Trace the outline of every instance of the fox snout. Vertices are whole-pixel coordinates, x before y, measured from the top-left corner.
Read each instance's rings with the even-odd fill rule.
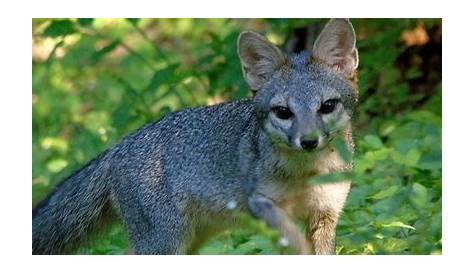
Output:
[[[293,127],[292,138],[292,145],[294,149],[299,150],[311,151],[319,148],[323,148],[326,144],[327,137],[326,139],[327,134],[324,123],[322,119],[319,115],[313,115],[311,111],[306,112],[308,113],[301,114],[295,119]]]
[[[295,136],[294,141],[293,139],[292,145],[294,149],[299,150],[312,151],[316,149],[321,149],[325,147],[328,139],[326,134],[322,133],[317,134],[313,133],[314,134],[307,134],[299,135]]]
[[[300,140],[300,144],[303,149],[307,150],[311,150],[317,147],[318,145],[318,139],[311,140],[307,140],[303,139],[304,140]]]

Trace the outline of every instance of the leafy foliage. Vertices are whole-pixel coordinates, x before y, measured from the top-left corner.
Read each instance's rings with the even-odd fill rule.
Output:
[[[283,46],[294,29],[312,25],[322,26],[324,20],[296,19],[264,19],[242,20],[208,19],[41,19],[33,20],[33,205],[45,197],[60,180],[140,126],[179,109],[241,98],[250,95],[241,75],[240,65],[236,53],[236,40],[240,30],[251,29],[264,32],[270,40]],[[358,19],[353,21],[357,33],[360,58],[360,101],[355,128],[356,152],[354,160],[353,187],[338,227],[337,250],[338,254],[441,254],[441,159],[441,20],[433,19],[414,20],[406,19]],[[279,234],[247,216],[242,216],[244,226],[225,231],[206,243],[197,253],[202,254],[288,254],[292,252],[279,244]],[[126,234],[120,224],[115,224],[88,246],[78,250],[82,254],[122,254],[128,251]],[[324,178],[315,178],[311,183],[320,183],[337,180],[346,174],[334,174]]]

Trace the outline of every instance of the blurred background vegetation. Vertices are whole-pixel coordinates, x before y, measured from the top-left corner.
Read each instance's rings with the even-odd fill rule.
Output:
[[[236,39],[241,30],[254,30],[265,34],[269,40],[287,49],[292,46],[292,38],[308,34],[307,30],[321,29],[326,20],[311,19],[91,19],[34,19],[32,38],[33,84],[32,90],[33,164],[32,192],[33,206],[46,196],[60,180],[140,126],[183,108],[206,105],[251,96],[242,78],[236,50]],[[441,36],[441,19],[353,19],[353,23],[357,33],[360,58],[359,82],[360,86],[360,102],[355,128],[356,136],[355,181],[338,227],[337,254],[440,254],[442,249],[441,218]],[[289,252],[278,245],[278,236],[259,222],[249,221],[246,227],[225,231],[211,240],[197,252],[201,254],[279,254]],[[122,254],[127,252],[128,241],[122,225],[117,224],[106,231],[93,242],[79,250],[79,254]]]

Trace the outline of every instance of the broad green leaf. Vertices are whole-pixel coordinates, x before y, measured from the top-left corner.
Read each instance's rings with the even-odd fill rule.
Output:
[[[388,120],[388,121],[383,122],[379,129],[379,134],[382,136],[388,136],[392,131],[396,129],[397,125],[397,123],[396,122],[392,120]]]
[[[395,148],[396,146],[397,151],[404,155],[405,155],[412,149],[417,147],[417,140],[414,140],[410,138],[400,139],[401,138],[396,138],[394,142]]]
[[[384,189],[375,194],[371,196],[372,199],[381,200],[379,199],[384,199],[390,197],[394,195],[399,192],[400,187],[398,186],[394,185],[392,186],[391,186],[386,189]]]
[[[68,19],[63,19],[59,20],[53,20],[49,26],[44,30],[43,35],[43,36],[48,37],[53,37],[53,38],[72,34],[76,32],[76,29],[72,21]]]
[[[392,150],[388,149],[382,148],[382,149],[371,151],[365,152],[367,153],[363,156],[369,160],[376,161],[382,161],[386,159],[391,151]]]
[[[383,144],[379,137],[375,135],[366,135],[364,138],[364,139],[371,148],[375,149],[379,149],[383,147]]]
[[[92,25],[94,21],[94,18],[80,18],[79,17],[78,22],[82,27],[88,27]]]
[[[441,169],[442,167],[442,155],[441,151],[434,151],[434,152],[424,155],[421,157],[417,166],[419,168],[423,169],[434,170]]]
[[[405,164],[406,160],[406,157],[399,152],[400,151],[395,150],[391,150],[391,154],[390,152],[391,157],[395,163],[402,165]]]
[[[422,185],[418,183],[414,183],[412,186],[412,189],[409,197],[411,202],[418,208],[424,208],[428,206],[428,191],[425,186]]]
[[[336,150],[344,161],[349,164],[352,160],[352,153],[345,142],[342,138],[336,138],[333,142],[334,146]]]
[[[172,64],[163,69],[155,71],[146,89],[144,89],[148,92],[155,92],[160,85],[169,85],[177,82],[183,80],[182,75],[176,73],[176,70],[179,66],[179,64]]]
[[[413,148],[407,153],[405,162],[407,166],[416,167],[417,164],[421,156],[421,152],[417,149]]]

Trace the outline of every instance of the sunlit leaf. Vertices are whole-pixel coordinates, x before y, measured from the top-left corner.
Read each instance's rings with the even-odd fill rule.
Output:
[[[53,159],[46,164],[47,169],[51,172],[55,173],[59,172],[65,168],[68,164],[68,163],[66,160],[62,159]]]
[[[41,142],[41,147],[46,150],[53,149],[63,153],[67,151],[69,147],[68,141],[62,138],[54,137],[45,137]]]
[[[382,224],[382,227],[396,227],[405,228],[413,230],[417,230],[414,227],[403,223],[404,222],[397,221],[395,222],[394,222],[387,224]]]

